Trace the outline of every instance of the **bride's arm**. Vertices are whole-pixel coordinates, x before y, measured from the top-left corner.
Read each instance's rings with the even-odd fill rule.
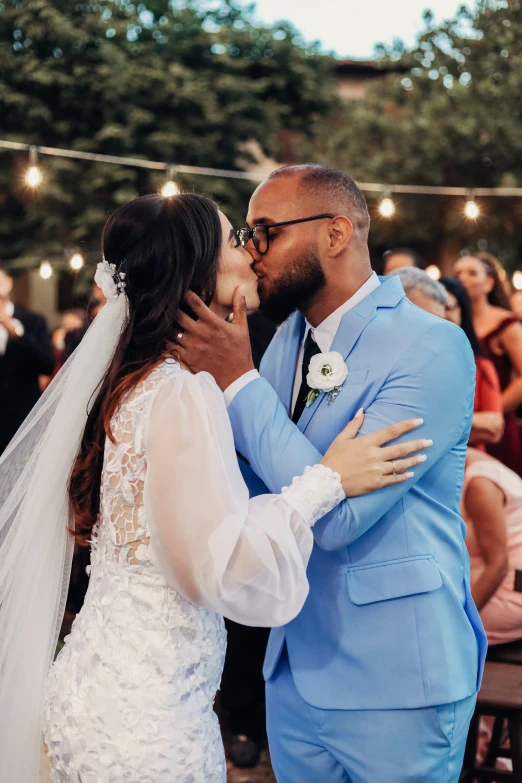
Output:
[[[147,466],[144,503],[151,536],[151,553],[167,581],[191,601],[244,624],[273,626],[285,624],[298,614],[308,594],[306,568],[313,544],[311,526],[345,497],[338,475],[321,464],[310,468],[279,495],[264,495],[251,499],[238,467],[232,432],[222,394],[211,377],[204,373],[193,376],[184,373],[161,387],[152,406],[146,444]]]

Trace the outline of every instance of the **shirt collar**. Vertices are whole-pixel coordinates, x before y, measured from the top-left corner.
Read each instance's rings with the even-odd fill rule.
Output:
[[[330,351],[332,343],[339,328],[343,316],[377,288],[381,285],[379,278],[374,271],[369,278],[353,295],[353,296],[334,311],[320,324],[314,328],[305,320],[306,325],[304,338],[306,339],[308,329],[312,329],[312,336],[323,354]]]

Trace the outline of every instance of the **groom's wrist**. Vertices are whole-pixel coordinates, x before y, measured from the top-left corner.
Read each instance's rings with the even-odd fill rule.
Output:
[[[255,369],[251,369],[232,382],[223,392],[225,403],[228,409],[234,398],[246,385],[260,377],[259,372]]]

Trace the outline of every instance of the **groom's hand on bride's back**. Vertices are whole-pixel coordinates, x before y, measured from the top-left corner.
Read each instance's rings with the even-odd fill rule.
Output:
[[[252,357],[247,319],[246,304],[243,285],[235,289],[233,304],[233,323],[227,322],[211,311],[197,295],[189,291],[186,296],[186,302],[197,317],[197,321],[180,311],[178,318],[182,331],[174,337],[175,351],[180,361],[194,372],[206,371],[212,374],[220,388],[224,390],[245,373],[255,368]]]
[[[360,410],[356,416],[335,439],[321,462],[340,474],[344,492],[347,497],[363,495],[389,485],[405,482],[415,475],[410,469],[426,461],[426,455],[416,453],[432,445],[432,440],[418,439],[389,446],[384,445],[419,427],[423,423],[422,419],[406,420],[389,426],[374,433],[355,439],[364,421],[364,413]]]

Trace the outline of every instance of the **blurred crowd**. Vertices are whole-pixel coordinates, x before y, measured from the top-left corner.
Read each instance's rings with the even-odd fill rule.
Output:
[[[410,300],[418,306],[457,325],[466,333],[477,364],[474,415],[465,466],[465,479],[461,505],[471,566],[472,593],[483,620],[491,645],[522,639],[522,291],[508,292],[505,272],[497,259],[485,252],[457,258],[451,275],[436,280],[426,273],[424,260],[413,249],[401,248],[385,252],[379,270],[385,275],[398,275]],[[50,336],[44,317],[12,303],[13,280],[6,268],[0,267],[0,455],[42,393],[81,340],[90,323],[106,300],[96,286],[88,308],[64,311],[60,325]],[[229,641],[220,699],[227,729],[229,758],[238,767],[256,766],[265,740],[264,691],[261,668],[268,635],[267,629],[246,628],[227,621]],[[82,550],[75,555],[68,604],[69,620],[80,610],[87,585],[88,550]],[[259,313],[249,317],[253,356],[257,367],[277,327]]]

